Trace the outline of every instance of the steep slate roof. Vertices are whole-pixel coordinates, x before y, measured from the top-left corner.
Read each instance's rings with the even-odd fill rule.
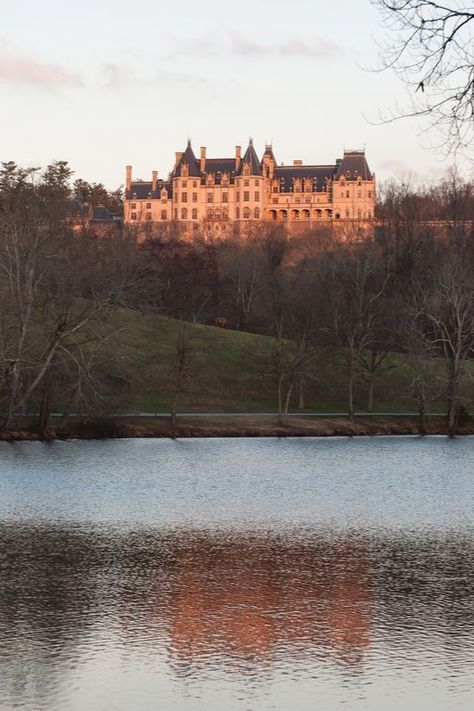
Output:
[[[216,159],[206,159],[205,170],[205,174],[212,174],[214,177],[215,184],[220,184],[222,176],[226,172],[229,176],[230,181],[232,184],[235,174],[235,158],[218,158]]]
[[[158,180],[156,192],[152,190],[152,181],[133,181],[130,190],[126,192],[125,199],[132,199],[145,200],[149,198],[154,199],[159,199],[161,196],[161,191],[164,186],[167,190],[169,198],[172,196],[172,183],[168,181]]]
[[[370,180],[373,178],[366,160],[364,151],[345,151],[343,159],[338,168],[335,178],[337,179],[343,175],[350,179],[355,179],[360,176],[364,180]]]
[[[320,191],[326,183],[326,179],[332,179],[338,167],[335,165],[319,166],[297,165],[287,165],[275,167],[275,177],[280,180],[280,188],[281,192],[288,192],[292,191],[294,179],[302,179],[311,178],[316,184]]]
[[[181,170],[183,165],[186,164],[189,166],[189,177],[200,177],[200,169],[199,162],[196,158],[191,145],[191,141],[188,140],[187,147],[184,153],[176,167],[173,173],[173,177],[181,177]]]
[[[261,175],[261,164],[255,151],[253,144],[253,139],[249,139],[249,145],[242,159],[241,160],[238,172],[238,176],[242,174],[244,165],[246,163],[250,165],[251,175]]]

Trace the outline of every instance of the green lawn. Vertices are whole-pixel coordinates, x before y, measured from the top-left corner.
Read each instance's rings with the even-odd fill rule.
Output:
[[[277,410],[277,397],[275,377],[272,370],[270,353],[274,343],[271,338],[207,326],[187,324],[190,350],[185,388],[178,405],[179,411],[228,412],[271,412]],[[121,407],[129,410],[161,413],[169,411],[173,387],[177,344],[183,324],[175,320],[123,310],[117,315],[117,327],[108,344],[115,374],[128,380],[127,394],[123,395]],[[346,411],[346,379],[339,352],[325,352],[315,364],[305,386],[305,411],[314,410],[327,412]],[[392,368],[376,381],[375,396],[375,410],[389,412],[414,410],[416,406],[409,396],[410,371],[407,359],[403,356],[395,354],[388,359]],[[359,380],[356,389],[357,410],[365,410],[367,403],[367,385]],[[442,363],[433,362],[433,372],[442,374]],[[296,411],[298,403],[296,392],[291,401],[290,410]],[[443,409],[442,403],[434,403],[432,408]]]

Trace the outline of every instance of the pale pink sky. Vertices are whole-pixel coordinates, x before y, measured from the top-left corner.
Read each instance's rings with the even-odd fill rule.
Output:
[[[297,157],[312,163],[329,163],[342,154],[344,147],[366,147],[369,164],[381,179],[414,171],[428,180],[443,173],[453,160],[443,160],[427,147],[436,141],[436,136],[421,136],[415,119],[377,127],[378,113],[406,103],[405,89],[394,76],[365,70],[377,66],[377,41],[382,35],[381,21],[369,0],[338,0],[337,4],[313,0],[241,0],[237,3],[224,3],[220,0],[182,0],[178,4],[146,0],[67,3],[57,0],[16,0],[15,4],[0,0],[0,101],[1,105],[0,160],[14,160],[25,165],[44,165],[53,159],[67,159],[79,176],[115,187],[123,182],[124,164],[133,164],[135,176],[146,178],[154,167],[163,175],[171,169],[175,150],[183,150],[189,135],[196,151],[207,144],[209,156],[233,155],[235,143],[246,144],[250,135],[261,153],[266,141],[273,141],[277,161],[288,162]]]

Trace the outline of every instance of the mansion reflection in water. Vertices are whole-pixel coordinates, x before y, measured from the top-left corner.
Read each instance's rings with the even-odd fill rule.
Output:
[[[177,531],[149,531],[110,534],[98,529],[38,529],[19,526],[0,527],[0,547],[4,552],[0,566],[0,647],[6,650],[0,657],[0,671],[6,672],[20,654],[43,666],[53,665],[58,649],[72,659],[86,636],[90,641],[96,631],[110,628],[117,637],[116,644],[124,648],[141,646],[164,653],[177,673],[205,667],[209,660],[225,664],[250,660],[254,672],[285,655],[307,658],[330,658],[358,669],[372,640],[373,626],[410,630],[423,627],[424,635],[438,634],[440,627],[446,631],[446,644],[455,643],[456,635],[472,635],[474,622],[472,574],[474,555],[472,540],[375,539],[354,535],[341,536],[264,534],[255,535]]]

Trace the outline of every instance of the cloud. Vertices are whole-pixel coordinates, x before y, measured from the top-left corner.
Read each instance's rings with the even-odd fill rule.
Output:
[[[292,38],[288,40],[268,43],[248,39],[241,35],[236,33],[231,33],[229,37],[229,48],[231,53],[242,56],[257,56],[261,57],[270,56],[304,58],[323,59],[344,53],[343,48],[331,42],[319,38],[315,38],[311,40],[305,40],[298,38]]]
[[[275,57],[286,58],[306,58],[322,60],[345,54],[345,49],[339,45],[317,37],[312,39],[292,38],[282,41],[265,42],[247,37],[240,33],[228,31],[221,34],[218,39],[211,35],[206,35],[196,38],[182,38],[175,41],[175,47],[169,56],[178,57],[176,56],[214,57],[224,55],[231,55],[246,58],[259,58],[263,59]]]
[[[81,74],[71,72],[64,67],[58,64],[44,62],[33,57],[13,50],[4,41],[0,43],[0,82],[28,85],[45,88],[78,87],[84,86]]]
[[[138,73],[136,69],[132,66],[127,64],[120,64],[109,62],[102,67],[103,81],[105,88],[114,91],[119,91],[131,86],[152,87],[179,86],[188,86],[193,87],[207,85],[206,81],[198,76],[181,72],[165,70],[158,67],[151,73],[145,71]]]

